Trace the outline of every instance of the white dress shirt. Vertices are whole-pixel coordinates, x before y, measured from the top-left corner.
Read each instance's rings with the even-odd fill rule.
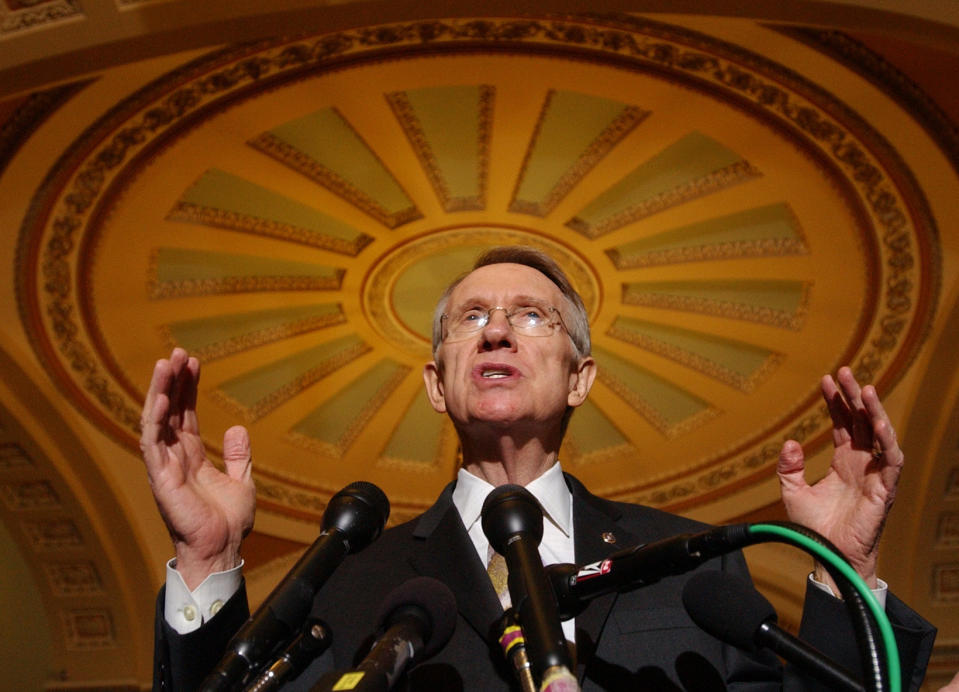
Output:
[[[539,547],[539,554],[544,565],[575,562],[572,508],[572,498],[563,476],[561,467],[558,462],[525,487],[536,498],[544,512],[543,537]],[[489,543],[482,529],[481,514],[484,500],[495,487],[462,468],[458,472],[456,485],[452,495],[452,500],[474,545],[482,564],[487,565]],[[571,619],[562,623],[564,636],[574,642],[575,622]]]

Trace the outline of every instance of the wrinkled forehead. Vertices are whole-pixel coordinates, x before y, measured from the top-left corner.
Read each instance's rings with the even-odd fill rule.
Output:
[[[475,302],[487,307],[514,305],[517,300],[535,299],[554,306],[560,306],[563,299],[561,291],[550,279],[536,269],[524,265],[509,263],[500,263],[481,267],[471,272],[455,287],[449,298],[448,307],[461,307],[465,304]]]

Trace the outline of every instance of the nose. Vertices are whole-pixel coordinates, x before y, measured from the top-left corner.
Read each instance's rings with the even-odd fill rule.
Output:
[[[516,342],[515,335],[507,317],[506,308],[497,307],[490,310],[489,319],[482,331],[483,340],[482,347],[485,352],[502,348],[514,349]]]

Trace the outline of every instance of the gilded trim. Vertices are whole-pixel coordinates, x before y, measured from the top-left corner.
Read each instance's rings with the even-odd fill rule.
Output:
[[[359,233],[355,240],[351,241],[326,235],[296,226],[233,211],[207,207],[187,202],[177,202],[167,216],[167,220],[222,228],[305,245],[351,256],[356,256],[375,239],[364,233]]]
[[[732,370],[713,360],[673,345],[637,332],[619,327],[614,323],[607,332],[609,336],[657,354],[700,372],[746,393],[750,393],[786,360],[783,354],[775,353],[768,356],[759,367],[747,375]]]
[[[543,127],[553,98],[556,92],[551,89],[547,94],[540,112],[519,172],[508,209],[513,212],[543,217],[547,216],[566,196],[604,157],[645,119],[651,113],[635,106],[625,106],[622,112],[601,132],[595,138],[576,160],[562,175],[542,200],[523,200],[517,198]]]
[[[593,239],[672,207],[678,206],[760,176],[760,172],[746,161],[739,161],[686,184],[647,199],[637,204],[631,205],[622,211],[594,223],[575,216],[566,223],[567,227],[589,238]]]
[[[798,331],[802,328],[808,309],[812,282],[804,282],[800,303],[795,312],[789,313],[767,307],[714,299],[704,296],[695,296],[669,295],[646,292],[631,284],[623,285],[622,300],[623,304],[698,313],[764,324],[790,330]]]

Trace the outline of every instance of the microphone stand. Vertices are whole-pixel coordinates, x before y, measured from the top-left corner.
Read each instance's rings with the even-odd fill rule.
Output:
[[[495,637],[508,661],[511,662],[522,692],[537,692],[528,656],[526,652],[525,639],[514,609],[511,606],[494,626]]]
[[[557,602],[538,553],[543,531],[543,514],[539,503],[527,489],[517,485],[503,485],[490,492],[485,501],[482,512],[482,528],[494,549],[504,557],[509,571],[508,583],[511,600],[526,638],[533,675],[539,678],[539,692],[564,692],[579,691],[579,686],[572,672],[572,661],[561,626]]]

